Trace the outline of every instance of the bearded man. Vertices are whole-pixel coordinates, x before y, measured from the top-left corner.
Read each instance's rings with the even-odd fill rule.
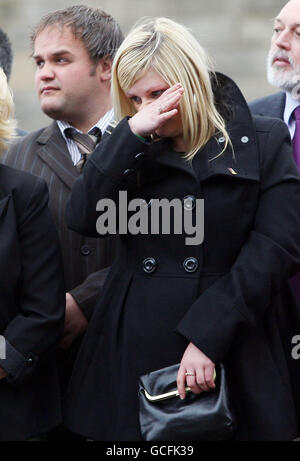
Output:
[[[275,94],[254,101],[249,104],[252,114],[279,118],[285,121],[289,129],[291,135],[291,139],[294,139],[296,133],[297,117],[297,113],[296,109],[300,106],[300,0],[290,0],[283,8],[275,19],[272,40],[267,62],[267,76],[270,84],[283,90]],[[294,158],[300,170],[300,155],[294,147]]]
[[[268,80],[270,84],[283,90],[275,94],[256,100],[249,104],[252,114],[279,118],[285,121],[289,129],[293,145],[293,156],[300,172],[300,0],[290,0],[282,9],[274,21],[274,29],[267,61],[268,73]],[[294,291],[299,303],[300,301],[300,272],[290,280]],[[300,218],[299,220],[299,233],[300,231]]]

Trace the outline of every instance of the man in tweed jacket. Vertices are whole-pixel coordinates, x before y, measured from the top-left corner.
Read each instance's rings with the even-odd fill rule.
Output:
[[[72,127],[82,133],[87,133],[96,126],[104,133],[113,116],[110,94],[110,83],[112,59],[123,38],[120,27],[112,17],[99,9],[82,6],[74,6],[50,13],[43,18],[32,33],[33,57],[36,63],[35,85],[43,112],[54,120],[51,125],[30,134],[12,146],[2,161],[6,164],[44,178],[48,184],[50,196],[49,206],[56,223],[60,239],[63,257],[67,291],[66,296],[66,314],[64,338],[62,344],[67,350],[72,342],[86,330],[87,323],[108,271],[104,269],[110,265],[115,253],[114,240],[86,238],[68,229],[65,220],[65,208],[74,182],[80,173],[75,168],[81,157],[77,144],[66,136],[65,129]],[[74,360],[73,346],[67,353],[70,369]],[[70,372],[65,365],[66,381]]]

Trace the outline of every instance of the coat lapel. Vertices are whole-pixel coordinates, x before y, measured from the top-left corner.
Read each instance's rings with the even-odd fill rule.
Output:
[[[79,175],[79,174],[73,164],[66,144],[55,121],[43,131],[37,140],[37,142],[40,146],[37,152],[37,154],[43,162],[47,164],[67,187],[71,189],[74,182]]]
[[[224,145],[221,135],[213,137],[195,156],[193,160],[192,165],[171,149],[171,145],[166,144],[170,141],[158,142],[158,146],[154,147],[157,157],[157,163],[173,168],[178,169],[196,178],[202,182],[212,177],[221,175],[231,177],[237,179],[241,178],[255,181],[259,181],[259,154],[255,129],[252,116],[248,106],[241,92],[231,79],[217,73],[218,79],[222,80],[222,88],[224,93],[228,99],[226,103],[228,117],[227,122],[227,129],[233,146],[228,146],[226,150],[223,154],[218,156],[221,152]]]
[[[4,198],[0,199],[0,220],[5,211],[7,207],[9,201],[11,197],[10,195],[6,196]]]
[[[202,182],[214,176],[218,176],[223,175],[232,177],[237,179],[242,178],[255,181],[259,180],[258,153],[256,138],[251,121],[250,126],[246,124],[242,130],[240,124],[238,130],[228,127],[232,146],[228,146],[226,150],[223,154],[218,156],[222,151],[223,145],[218,141],[219,137],[212,138],[202,150],[197,153],[193,160],[192,164],[184,159],[181,155],[169,149],[163,150],[161,145],[156,161],[159,164],[169,168],[174,168]],[[253,161],[253,157],[256,157],[256,162],[249,162],[250,157]],[[245,142],[246,138],[249,141]]]
[[[229,176],[236,179],[242,178],[248,180],[259,181],[258,151],[255,134],[249,126],[245,126],[242,130],[240,125],[238,129],[227,127],[233,147],[228,146],[225,152],[220,155],[223,145],[218,141],[218,137],[212,138],[209,142],[195,157],[193,164],[201,183],[212,177],[217,176]],[[256,161],[252,161],[255,157]],[[251,157],[251,162],[248,161]]]
[[[224,146],[224,140],[221,135],[213,137],[202,151],[198,152],[194,160],[196,169],[201,181],[205,181],[211,177],[219,175],[229,176],[235,179],[259,180],[259,152],[253,119],[248,105],[241,92],[234,82],[228,77],[218,73],[214,89],[216,102],[223,117],[227,121],[226,126],[232,145],[228,145],[226,151],[220,155]]]

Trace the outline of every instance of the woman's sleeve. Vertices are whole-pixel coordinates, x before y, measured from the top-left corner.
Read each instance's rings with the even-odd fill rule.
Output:
[[[300,269],[300,178],[292,157],[288,130],[282,122],[278,120],[271,128],[265,144],[261,149],[261,191],[254,224],[249,236],[238,256],[229,273],[222,277],[202,294],[189,309],[175,330],[184,336],[215,362],[222,360],[229,348],[239,327],[243,324],[254,325],[263,316],[271,302],[274,295],[287,283],[287,279]]]
[[[94,152],[85,166],[82,175],[76,180],[72,189],[72,193],[66,208],[66,219],[69,228],[81,234],[93,237],[102,237],[97,233],[96,226],[96,221],[100,214],[96,210],[97,201],[104,198],[112,200],[114,203],[118,203],[118,194],[120,190],[127,190],[131,187],[135,188],[137,175],[144,158],[149,148],[149,144],[145,143],[132,133],[129,127],[127,119],[125,117],[107,138],[101,142]]]
[[[43,360],[57,345],[63,332],[65,304],[65,291],[62,262],[57,234],[48,209],[48,193],[46,183],[42,180],[35,177],[29,199],[23,209],[17,212],[18,228],[18,236],[21,259],[21,280],[16,293],[16,300],[18,304],[19,312],[10,322],[3,334],[6,341],[6,359],[0,359],[0,366],[10,374],[8,380],[19,382],[34,372],[39,362]]]

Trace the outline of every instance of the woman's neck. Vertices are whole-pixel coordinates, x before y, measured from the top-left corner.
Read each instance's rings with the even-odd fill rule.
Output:
[[[187,151],[187,147],[184,141],[182,136],[177,136],[179,137],[173,137],[171,141],[172,141],[172,145],[173,149],[177,152],[179,152],[183,153]]]

